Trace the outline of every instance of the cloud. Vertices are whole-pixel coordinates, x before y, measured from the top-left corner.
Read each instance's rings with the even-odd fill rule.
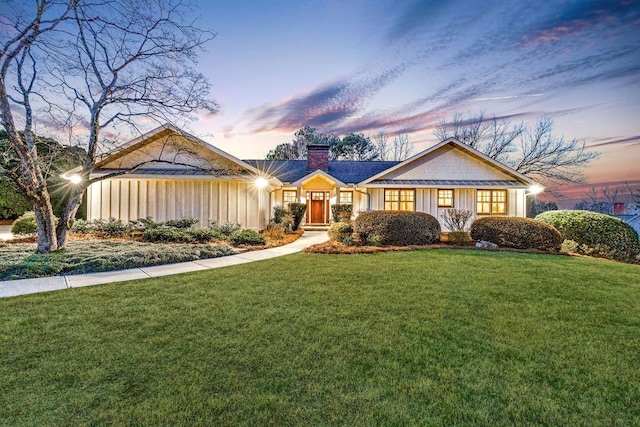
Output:
[[[524,43],[528,45],[538,45],[558,42],[566,38],[586,31],[591,32],[598,32],[601,36],[602,27],[609,28],[628,26],[637,26],[638,19],[640,19],[640,6],[638,0],[593,0],[582,2],[570,2],[560,9],[559,14],[541,23],[537,28],[533,28],[524,38]]]
[[[246,115],[251,123],[252,133],[256,133],[275,130],[291,131],[307,125],[325,130],[335,126],[362,111],[373,96],[400,76],[410,64],[404,63],[377,72],[371,71],[364,71],[351,77],[323,85],[306,93],[274,105],[265,105],[248,111]]]
[[[616,145],[625,145],[630,144],[635,145],[640,144],[640,135],[633,135],[635,136],[624,137],[602,138],[595,140],[594,143],[589,144],[589,147],[598,147]]]

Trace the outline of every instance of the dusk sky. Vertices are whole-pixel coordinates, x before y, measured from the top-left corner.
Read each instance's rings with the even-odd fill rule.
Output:
[[[308,124],[325,133],[361,132],[371,136],[382,130],[389,134],[408,133],[417,153],[435,143],[433,129],[441,119],[450,119],[455,112],[483,113],[532,124],[543,114],[555,119],[557,135],[585,140],[602,155],[585,171],[589,184],[630,182],[640,187],[640,0],[550,1],[491,0],[355,1],[201,1],[200,23],[217,31],[217,37],[209,43],[198,67],[213,83],[213,96],[221,107],[218,115],[202,117],[190,126],[192,133],[240,158],[261,158],[278,143],[290,141],[294,131]],[[588,186],[574,191],[586,192]]]

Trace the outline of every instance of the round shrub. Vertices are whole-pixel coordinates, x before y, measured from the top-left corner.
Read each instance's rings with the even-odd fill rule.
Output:
[[[405,212],[374,211],[361,213],[354,222],[354,231],[359,237],[362,242],[379,244],[404,246],[409,245],[423,245],[437,242],[440,238],[441,228],[437,219],[429,214],[418,212]]]
[[[12,225],[11,229],[11,233],[15,235],[27,236],[28,235],[34,235],[38,232],[35,214],[33,211],[27,211],[15,220]],[[56,227],[58,223],[58,218],[54,217]]]
[[[235,232],[231,235],[229,240],[234,244],[239,245],[264,245],[266,242],[266,238],[255,231],[247,229],[243,229]]]
[[[471,226],[471,237],[475,240],[481,240],[491,242],[504,247],[523,249],[534,249],[544,251],[559,251],[563,240],[559,232],[553,227],[545,223],[533,219],[514,217],[484,217],[474,221]]]
[[[589,211],[579,210],[559,210],[545,212],[538,215],[536,219],[551,225],[557,229],[565,240],[572,240],[579,244],[582,253],[628,262],[634,261],[640,252],[640,241],[637,232],[627,223],[617,218],[607,215]]]
[[[330,239],[331,240],[346,244],[352,242],[353,225],[349,222],[336,222],[331,225],[328,230],[328,234]]]

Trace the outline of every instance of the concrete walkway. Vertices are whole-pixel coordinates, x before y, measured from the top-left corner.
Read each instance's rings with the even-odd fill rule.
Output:
[[[326,232],[314,231],[307,231],[295,242],[275,248],[247,252],[235,255],[187,262],[104,272],[50,277],[7,281],[0,282],[0,297],[7,297],[58,290],[76,287],[90,286],[123,281],[142,279],[217,268],[263,260],[299,252],[306,247],[329,240]]]
[[[13,238],[13,236],[11,233],[11,225],[0,225],[0,240],[7,240]]]

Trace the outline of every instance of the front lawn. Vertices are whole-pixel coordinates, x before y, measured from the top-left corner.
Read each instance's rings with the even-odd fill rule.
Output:
[[[362,255],[297,254],[244,265],[154,279],[4,299],[0,300],[0,425],[214,425],[639,425],[640,420],[640,266],[598,260],[533,254],[442,249]]]

